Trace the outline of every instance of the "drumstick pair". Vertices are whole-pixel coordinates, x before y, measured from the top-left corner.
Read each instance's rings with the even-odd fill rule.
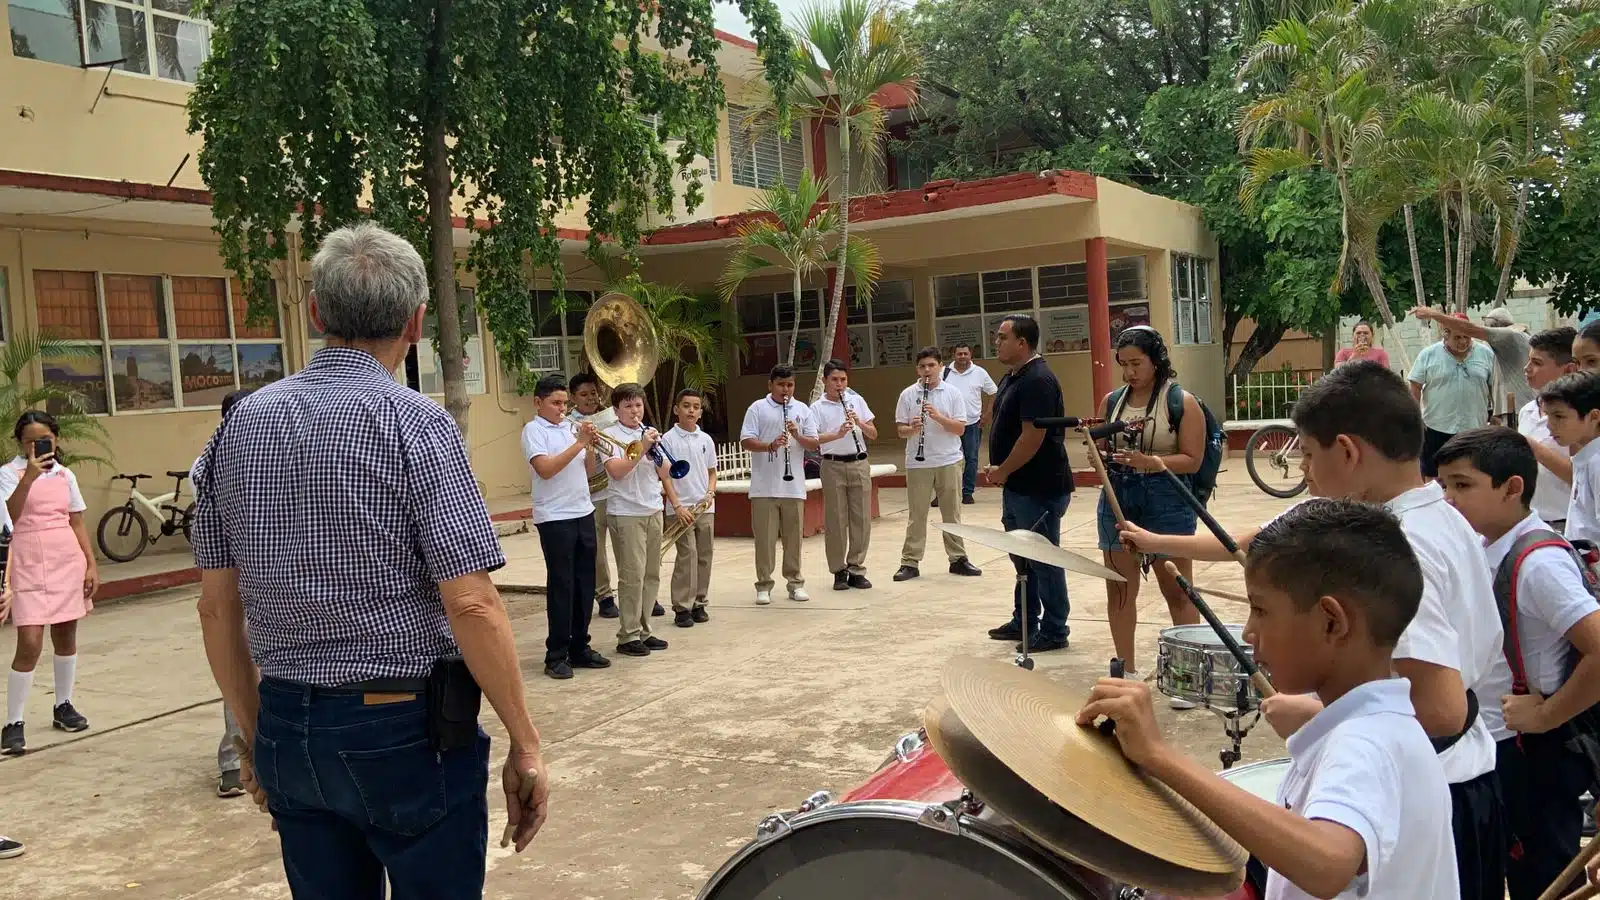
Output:
[[[1538,900],[1557,900],[1564,888],[1583,873],[1588,864],[1600,853],[1600,839],[1591,839],[1562,871],[1552,884],[1541,893]],[[1561,900],[1589,900],[1600,895],[1600,888],[1587,883],[1566,896]]]

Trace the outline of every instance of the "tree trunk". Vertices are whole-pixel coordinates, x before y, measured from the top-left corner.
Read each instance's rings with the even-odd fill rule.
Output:
[[[1404,205],[1404,218],[1412,273],[1414,282],[1416,301],[1418,306],[1427,306],[1413,216],[1413,206],[1409,203]]]
[[[1241,379],[1249,376],[1257,364],[1276,347],[1288,329],[1286,324],[1267,324],[1257,320],[1251,334],[1242,347],[1238,358],[1229,371],[1230,379]]]
[[[1459,215],[1456,262],[1457,282],[1455,301],[1455,312],[1466,313],[1469,306],[1470,284],[1470,264],[1473,247],[1474,229],[1472,204],[1463,189]]]
[[[434,297],[434,310],[438,331],[437,345],[443,382],[445,405],[465,439],[468,432],[470,403],[464,383],[464,347],[456,284],[451,198],[452,178],[447,142],[446,100],[448,71],[447,42],[450,25],[451,0],[435,0],[433,29],[427,59],[431,101],[428,108],[421,178],[428,196],[428,227],[430,250],[430,276]]]
[[[1448,311],[1453,309],[1454,303],[1456,275],[1453,267],[1450,231],[1451,218],[1449,192],[1444,190],[1439,197],[1443,230],[1444,293],[1441,309]]]
[[[795,306],[794,323],[789,349],[783,362],[785,366],[793,367],[794,363],[803,309],[803,298],[801,282],[801,273],[798,263],[793,272],[793,293]]]
[[[832,296],[824,339],[827,343],[827,357],[831,357],[833,344],[842,310],[849,231],[849,203],[851,192],[851,183],[849,127],[842,110],[839,121],[842,177],[838,186],[840,233],[838,260],[834,274]],[[822,367],[820,363],[809,403],[815,403],[822,397],[824,390]]]
[[[1402,371],[1408,371],[1411,366],[1411,361],[1404,345],[1394,333],[1395,321],[1392,311],[1387,301],[1386,294],[1374,260],[1364,255],[1358,255],[1356,262],[1357,269],[1383,320],[1389,337],[1393,339],[1394,349],[1401,361]]]
[[[1497,307],[1504,305],[1510,290],[1512,268],[1519,245],[1530,191],[1530,179],[1525,177],[1522,181],[1519,190],[1516,211],[1506,257],[1502,263],[1499,281],[1493,305]]]
[[[1323,372],[1330,372],[1334,367],[1337,354],[1340,330],[1339,321],[1336,319],[1332,326],[1325,330],[1322,340],[1322,354],[1321,365]]]

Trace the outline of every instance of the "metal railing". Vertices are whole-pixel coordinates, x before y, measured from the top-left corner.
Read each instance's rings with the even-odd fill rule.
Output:
[[[1323,375],[1321,369],[1281,369],[1262,372],[1254,372],[1243,378],[1235,377],[1231,379],[1228,414],[1227,418],[1232,420],[1255,421],[1287,418],[1291,406],[1299,397],[1301,392]]]
[[[751,453],[737,442],[719,443],[717,450],[717,468],[718,478],[734,480],[751,478]]]

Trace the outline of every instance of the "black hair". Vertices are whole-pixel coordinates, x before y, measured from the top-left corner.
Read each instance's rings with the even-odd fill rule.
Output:
[[[625,401],[633,399],[643,399],[645,395],[641,385],[632,382],[620,384],[613,389],[610,396],[610,402],[613,407],[619,406]]]
[[[220,412],[221,416],[226,417],[236,404],[250,394],[254,392],[254,389],[242,389],[231,392],[224,397],[221,403],[221,408]]]
[[[1600,374],[1589,372],[1577,372],[1560,377],[1546,386],[1539,394],[1540,404],[1555,402],[1570,407],[1580,416],[1586,416],[1592,411],[1600,408]]]
[[[544,400],[557,391],[568,391],[568,383],[564,376],[558,373],[552,373],[541,377],[536,384],[534,394],[537,399]],[[576,381],[579,376],[575,376],[574,383]]]
[[[1296,505],[1262,528],[1249,544],[1246,572],[1288,595],[1298,611],[1308,611],[1325,595],[1362,609],[1370,638],[1380,647],[1393,647],[1418,610],[1424,586],[1421,568],[1397,517],[1381,506],[1348,500],[1314,499]]]
[[[942,362],[941,350],[934,346],[925,346],[918,351],[915,358],[915,362],[919,362],[926,358],[931,358],[938,362]]]
[[[953,352],[964,348],[969,350],[969,351],[973,349],[971,344],[966,341],[960,341],[953,345],[952,350]]]
[[[1292,408],[1291,417],[1297,429],[1324,446],[1331,446],[1340,434],[1363,440],[1387,459],[1396,462],[1412,461],[1420,458],[1424,432],[1420,410],[1404,380],[1388,368],[1372,360],[1359,360],[1336,368],[1302,391]]]
[[[1564,326],[1538,332],[1529,339],[1531,348],[1542,352],[1558,365],[1566,365],[1572,362],[1572,347],[1577,335],[1577,330],[1569,326]]]
[[[22,441],[22,435],[27,426],[37,423],[46,426],[53,435],[59,437],[59,428],[55,417],[49,413],[41,410],[28,410],[21,414],[14,427],[14,440]]]
[[[1500,488],[1514,475],[1522,478],[1521,503],[1526,508],[1531,507],[1538,475],[1538,462],[1526,438],[1515,430],[1502,426],[1484,426],[1459,433],[1448,440],[1437,452],[1434,458],[1435,465],[1440,468],[1449,463],[1464,459],[1475,469],[1488,476],[1493,487]]]
[[[572,376],[565,388],[570,392],[574,393],[586,384],[593,384],[598,389],[600,384],[597,376],[589,372],[580,372]]]
[[[837,371],[844,371],[848,373],[848,366],[842,361],[835,358],[827,361],[822,368],[823,377],[825,378]]]
[[[1172,380],[1177,374],[1172,364],[1169,351],[1163,336],[1151,326],[1133,326],[1124,329],[1118,336],[1114,346],[1114,353],[1126,347],[1132,347],[1141,351],[1151,360],[1155,370],[1155,384],[1158,386]]]
[[[781,380],[794,378],[794,371],[792,367],[785,365],[776,365],[770,370],[769,377],[769,383]]]
[[[699,390],[692,388],[685,388],[679,391],[674,402],[674,406],[680,403],[687,398],[691,398],[703,399],[703,394]]]
[[[1600,319],[1596,319],[1582,326],[1577,332],[1576,336],[1600,345]]]
[[[1012,333],[1014,337],[1027,343],[1030,348],[1036,350],[1038,346],[1040,333],[1037,321],[1031,316],[1019,313],[1007,315],[1002,319],[1002,323],[1008,322],[1012,323]]]

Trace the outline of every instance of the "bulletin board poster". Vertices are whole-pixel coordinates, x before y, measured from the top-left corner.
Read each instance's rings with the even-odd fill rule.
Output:
[[[764,334],[744,337],[744,358],[741,372],[746,375],[766,375],[778,362],[779,357],[777,334]]]
[[[850,358],[849,362],[852,369],[867,368],[873,366],[873,357],[870,351],[871,335],[871,327],[866,325],[850,327],[847,331],[847,338],[849,346]]]
[[[884,323],[875,326],[873,355],[876,367],[890,366],[911,365],[915,352],[915,331],[913,322]]]
[[[1113,345],[1123,330],[1130,327],[1150,325],[1150,307],[1146,304],[1134,304],[1123,306],[1113,306],[1110,310],[1110,339]]]
[[[822,361],[820,342],[820,334],[803,332],[797,338],[793,363],[793,367],[798,370],[802,370],[819,368]]]
[[[1049,354],[1085,351],[1090,350],[1088,315],[1087,307],[1044,309],[1041,319],[1041,351]]]
[[[971,346],[975,358],[983,358],[985,343],[979,316],[938,319],[936,325],[936,341],[944,360],[948,361],[954,358],[955,347],[959,344],[966,344]]]

